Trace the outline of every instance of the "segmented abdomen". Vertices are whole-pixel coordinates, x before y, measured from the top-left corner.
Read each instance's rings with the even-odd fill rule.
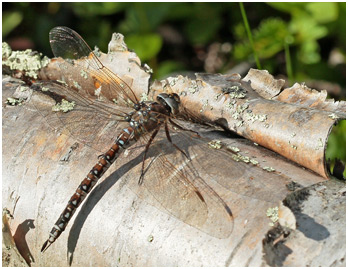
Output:
[[[75,192],[70,199],[66,207],[55,224],[51,231],[49,235],[49,239],[45,242],[41,250],[42,252],[46,250],[60,235],[65,229],[67,225],[74,213],[86,196],[92,189],[99,179],[106,171],[110,166],[117,158],[122,151],[132,145],[136,141],[137,137],[132,127],[127,127],[129,128],[125,128],[115,141],[111,148],[104,154],[100,156],[98,162],[83,180],[78,187]]]

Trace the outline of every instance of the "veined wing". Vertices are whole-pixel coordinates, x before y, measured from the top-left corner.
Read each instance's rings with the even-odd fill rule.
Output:
[[[148,150],[145,162],[145,173],[139,188],[137,180],[133,180],[128,183],[133,190],[135,190],[139,197],[161,209],[163,209],[182,221],[212,236],[219,238],[225,238],[229,236],[233,229],[233,217],[231,209],[213,188],[206,183],[195,166],[193,161],[178,150],[167,140],[163,126]],[[140,139],[140,145],[146,145],[151,134],[148,134]],[[193,159],[196,156],[188,156]],[[138,151],[144,151],[144,146],[143,148]],[[178,143],[174,137],[175,140],[174,143]],[[143,187],[147,188],[145,192]],[[186,152],[185,148],[181,148]]]
[[[49,34],[50,42],[52,50],[55,56],[70,60],[80,60],[79,64],[77,64],[80,68],[93,77],[96,88],[100,89],[100,94],[107,97],[112,96],[122,105],[129,106],[134,106],[134,104],[138,104],[138,100],[134,93],[127,83],[102,64],[98,58],[79,34],[67,27],[54,27]]]
[[[98,151],[101,152],[108,148],[113,142],[121,128],[118,128],[118,124],[126,119],[127,113],[131,111],[131,108],[118,106],[114,104],[91,99],[79,94],[77,91],[55,82],[48,82],[43,84],[45,89],[42,93],[34,95],[29,105],[33,105],[34,107],[43,117],[52,128],[60,132],[70,136],[78,140],[82,143],[93,148]]]

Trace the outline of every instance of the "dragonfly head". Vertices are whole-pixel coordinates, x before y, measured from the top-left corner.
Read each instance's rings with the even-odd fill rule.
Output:
[[[160,93],[157,97],[157,101],[161,104],[166,107],[166,108],[170,113],[174,115],[178,114],[179,110],[180,98],[176,93],[169,93],[171,94],[164,93]]]

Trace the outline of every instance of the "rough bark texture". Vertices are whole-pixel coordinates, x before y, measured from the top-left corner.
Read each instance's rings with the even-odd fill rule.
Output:
[[[335,180],[328,180],[323,157],[327,136],[337,118],[345,118],[345,111],[342,103],[331,103],[331,107],[323,99],[313,95],[306,104],[298,104],[298,97],[289,102],[289,94],[278,95],[282,83],[259,71],[252,71],[243,81],[238,75],[225,76],[200,74],[195,81],[180,76],[152,84],[148,97],[155,97],[159,91],[173,91],[180,94],[185,114],[199,122],[217,123],[251,140],[229,136],[225,133],[191,123],[185,123],[208,140],[215,139],[240,150],[233,158],[214,149],[199,153],[197,145],[179,144],[190,152],[197,152],[196,165],[198,175],[218,193],[232,210],[233,216],[232,232],[225,238],[219,238],[205,232],[205,228],[191,226],[170,214],[161,204],[155,191],[138,185],[138,181],[142,158],[131,149],[123,154],[102,178],[100,182],[88,196],[62,235],[43,255],[40,249],[54,223],[78,185],[97,160],[98,153],[94,148],[85,146],[73,137],[54,131],[34,108],[52,105],[52,100],[39,89],[20,87],[20,82],[7,77],[3,81],[3,100],[13,97],[18,98],[3,105],[3,204],[13,215],[11,226],[16,244],[23,257],[28,257],[31,266],[265,266],[345,266],[345,184]],[[130,52],[114,52],[111,56],[119,63],[116,73],[132,77],[126,80],[139,97],[148,88],[149,76],[138,60],[129,61]],[[93,81],[77,79],[81,72],[71,70],[72,77],[68,84],[81,86],[91,94],[95,91]],[[53,67],[61,60],[56,60],[49,63],[39,74],[39,78],[58,79],[60,70]],[[255,145],[252,141],[270,148],[316,172],[316,174],[263,147]],[[107,132],[106,127],[96,134],[101,137]],[[262,76],[264,85],[257,83],[257,75]],[[114,97],[104,92],[103,96],[110,100]],[[216,219],[216,223],[223,225],[223,220]],[[306,89],[295,86],[301,93]],[[338,117],[329,117],[333,112]],[[115,131],[113,139],[119,134]],[[169,152],[168,158],[175,153]]]
[[[271,228],[266,213],[268,209],[276,206],[287,197],[292,197],[292,181],[300,185],[298,192],[307,187],[312,189],[325,179],[294,164],[266,149],[240,138],[227,138],[219,133],[210,134],[210,139],[218,139],[240,149],[240,154],[259,161],[262,167],[276,167],[276,172],[268,172],[256,166],[231,160],[227,168],[222,160],[222,167],[209,167],[210,171],[200,171],[202,178],[209,178],[212,173],[219,184],[210,183],[231,208],[234,216],[233,232],[225,239],[215,238],[175,218],[158,205],[151,195],[138,197],[137,183],[141,162],[139,158],[121,158],[102,179],[100,184],[93,190],[64,233],[44,255],[39,252],[50,228],[65,205],[72,192],[96,161],[98,153],[90,147],[74,147],[75,139],[53,132],[39,114],[24,104],[16,107],[5,106],[3,113],[3,206],[13,210],[16,203],[13,220],[11,226],[15,234],[22,234],[16,241],[17,245],[26,244],[35,261],[30,265],[45,266],[50,265],[63,266],[69,264],[77,266],[113,266],[117,265],[160,266],[211,266],[215,265],[238,266],[281,265],[305,265],[312,264],[313,259],[317,259],[317,265],[341,265],[345,263],[344,256],[345,243],[336,237],[345,238],[344,230],[337,227],[345,227],[345,185],[339,182],[322,183],[328,191],[324,193],[316,191],[309,192],[306,202],[308,209],[299,206],[293,211],[301,216],[295,220],[299,228],[289,233],[301,235],[301,240],[293,240],[289,248],[291,253],[278,252],[279,243],[262,243]],[[7,81],[4,87],[4,100],[14,93]],[[331,259],[320,259],[322,253],[328,252],[335,248],[335,256],[330,255]],[[309,235],[301,230],[302,225],[314,233]],[[224,188],[226,180],[231,181],[231,189]],[[292,200],[302,206],[304,198]],[[330,192],[334,192],[339,199],[333,199]],[[35,229],[29,229],[28,224],[32,222]],[[317,256],[313,255],[313,248],[318,249]],[[302,251],[297,251],[297,245],[302,245]],[[320,205],[316,199],[325,200]],[[318,227],[318,231],[312,230],[313,226]],[[312,244],[306,249],[307,241]],[[338,191],[332,191],[340,186]],[[333,216],[327,217],[328,212]],[[307,259],[309,252],[311,259]]]

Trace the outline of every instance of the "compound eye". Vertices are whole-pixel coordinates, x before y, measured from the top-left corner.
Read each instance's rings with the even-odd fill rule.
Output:
[[[166,107],[169,112],[175,115],[179,112],[179,108],[180,100],[179,96],[176,94],[171,94],[169,95],[165,93],[162,93],[157,96],[157,101]]]
[[[170,93],[170,97],[174,99],[176,103],[177,102],[179,105],[180,103],[180,98],[178,94],[174,93],[172,93],[171,95]]]

